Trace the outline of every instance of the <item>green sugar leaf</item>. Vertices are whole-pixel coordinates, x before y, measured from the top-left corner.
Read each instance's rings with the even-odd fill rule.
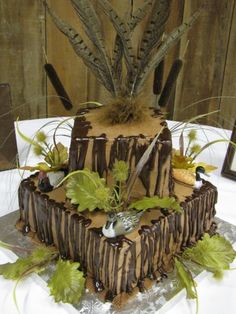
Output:
[[[129,209],[133,209],[132,208],[139,210],[144,210],[152,208],[159,207],[168,209],[172,209],[176,211],[177,212],[182,212],[182,208],[181,207],[174,197],[166,197],[160,198],[157,196],[153,196],[155,197],[145,197],[142,199],[132,203],[129,205]]]
[[[46,264],[48,264],[52,259],[55,254],[57,254],[55,250],[47,248],[48,247],[39,247],[32,252],[32,254],[27,257],[23,258],[19,258],[13,263],[8,263],[1,265],[0,266],[0,275],[3,275],[4,278],[9,279],[15,280],[19,280],[26,275],[27,275],[34,272],[38,272],[44,268]]]
[[[56,269],[48,284],[51,294],[54,298],[57,303],[61,301],[65,303],[78,303],[81,297],[84,290],[85,280],[82,272],[77,269],[81,265],[75,262],[75,263],[68,261],[59,260],[57,263]]]
[[[98,173],[91,171],[87,169],[76,171],[74,175],[71,172],[66,188],[66,196],[70,199],[72,204],[78,204],[78,211],[82,211],[87,210],[92,211],[96,209],[96,208],[103,209],[108,212],[109,208],[109,200],[111,192],[110,189],[105,186],[105,180],[99,177]]]
[[[112,173],[113,176],[116,181],[121,182],[125,182],[127,180],[128,176],[129,167],[128,164],[124,161],[120,160],[116,160],[113,166]]]
[[[22,277],[22,275],[28,271],[28,269],[31,269],[32,265],[32,264],[31,260],[27,258],[25,259],[18,258],[14,263],[5,263],[7,264],[0,265],[0,275],[2,275],[5,279],[18,280]]]
[[[54,166],[62,165],[66,162],[68,158],[68,154],[67,149],[63,144],[59,143],[57,143],[55,147],[48,152],[46,158],[45,156],[45,160],[49,165]]]
[[[197,299],[196,283],[194,281],[190,272],[190,271],[187,270],[185,265],[176,258],[173,260],[175,261],[175,265],[177,272],[177,277],[180,282],[181,286],[185,288],[186,289],[187,297],[187,298],[192,299]]]
[[[195,262],[214,274],[214,277],[219,279],[222,278],[224,270],[230,270],[230,263],[232,263],[236,256],[236,253],[233,248],[230,242],[222,236],[217,234],[211,237],[206,233],[201,241],[200,239],[195,246],[191,248],[187,248],[183,253],[183,257],[191,260]]]

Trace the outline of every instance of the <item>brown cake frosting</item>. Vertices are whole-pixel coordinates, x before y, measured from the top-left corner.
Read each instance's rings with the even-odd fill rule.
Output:
[[[173,191],[173,182],[171,174],[171,157],[172,147],[171,134],[165,121],[159,111],[150,109],[150,118],[146,121],[122,125],[107,125],[103,122],[104,108],[99,108],[95,110],[82,110],[77,114],[79,115],[75,120],[73,129],[70,149],[69,170],[72,171],[86,167],[98,173],[109,181],[111,179],[110,172],[116,159],[126,161],[129,165],[130,171],[134,170],[135,167],[155,135],[161,131],[159,138],[148,161],[144,167],[137,181],[133,190],[133,194],[137,197],[141,195],[152,196],[150,195],[169,196]]]
[[[35,186],[35,176],[31,177],[21,182],[19,190],[20,214],[20,224],[22,229],[35,233],[40,241],[48,245],[55,244],[63,258],[71,258],[75,261],[79,261],[84,272],[93,279],[95,291],[105,290],[106,299],[112,300],[115,296],[123,292],[130,292],[137,286],[142,292],[145,278],[157,279],[170,268],[173,254],[180,252],[183,248],[196,242],[205,232],[210,230],[215,212],[214,206],[217,200],[217,189],[208,182],[204,182],[203,187],[198,191],[176,184],[176,192],[182,201],[183,213],[179,214],[173,212],[165,217],[158,208],[147,211],[142,217],[138,228],[129,234],[110,239],[105,238],[102,233],[102,226],[106,220],[106,214],[99,211],[91,213],[87,212],[79,213],[68,203],[64,203],[58,200],[65,200],[64,187],[60,188],[47,194],[40,193]]]

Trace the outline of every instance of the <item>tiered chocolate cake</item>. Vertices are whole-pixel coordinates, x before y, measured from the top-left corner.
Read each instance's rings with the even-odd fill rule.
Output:
[[[141,173],[133,191],[132,198],[136,199],[145,195],[174,196],[178,199],[183,209],[182,214],[174,211],[165,212],[160,208],[152,208],[144,213],[137,228],[128,234],[107,239],[103,234],[102,227],[106,222],[107,214],[99,210],[92,212],[86,211],[79,213],[66,197],[64,185],[48,193],[41,193],[37,187],[37,176],[34,175],[21,182],[19,190],[20,216],[19,224],[24,232],[28,232],[47,245],[54,244],[59,250],[62,257],[80,262],[90,287],[92,281],[94,289],[107,299],[111,300],[138,290],[142,291],[150,280],[160,280],[172,267],[172,261],[173,255],[200,239],[204,232],[210,231],[215,213],[215,204],[217,200],[217,189],[208,182],[204,181],[202,187],[198,190],[178,183],[174,183],[171,172],[171,153],[172,149],[171,134],[162,116],[156,111],[150,110],[150,118],[147,123],[137,123],[122,125],[106,126],[103,121],[103,109],[98,109],[89,111],[81,111],[76,119],[72,133],[69,160],[69,171],[86,168],[96,171],[107,180],[108,185],[111,179],[110,171],[115,160],[124,160],[128,163],[131,174],[139,160],[155,135],[161,132],[152,152]]]

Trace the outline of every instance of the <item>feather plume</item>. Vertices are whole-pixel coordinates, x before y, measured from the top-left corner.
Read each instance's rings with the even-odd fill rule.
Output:
[[[144,166],[148,160],[157,141],[164,128],[165,127],[162,127],[158,134],[157,134],[148,147],[139,161],[135,169],[131,174],[128,180],[127,185],[127,199],[128,201],[133,187],[136,180],[140,174]]]
[[[55,13],[48,5],[46,1],[44,1],[47,10],[56,26],[63,34],[67,36],[74,50],[77,54],[90,69],[94,74],[98,80],[110,93],[114,94],[113,87],[110,83],[109,79],[106,75],[106,70],[105,72],[103,63],[100,59],[95,53],[91,51],[82,38],[78,32],[60,18]]]
[[[104,67],[106,71],[107,76],[111,82],[113,88],[114,94],[116,90],[116,87],[113,79],[111,65],[111,61],[106,51],[104,40],[104,35],[102,29],[101,21],[100,21],[91,1],[83,0],[71,0],[72,5],[78,15],[84,26],[86,34],[98,50],[98,52],[104,60]]]
[[[156,68],[158,64],[162,61],[165,56],[167,52],[181,37],[187,29],[191,27],[193,23],[194,23],[201,13],[202,9],[199,9],[190,17],[188,21],[184,23],[176,29],[170,33],[170,34],[163,43],[158,50],[157,53],[150,57],[150,59],[147,64],[143,67],[139,68],[139,72],[136,78],[136,80],[134,86],[134,94],[138,94],[142,88],[144,83],[152,70]]]
[[[113,74],[116,78],[118,80],[120,87],[121,85],[122,71],[122,66],[123,48],[122,41],[119,35],[117,34],[115,39],[115,43],[113,53],[113,64],[112,68],[113,70]],[[145,3],[142,8],[139,8],[133,13],[128,25],[131,33],[135,28],[139,23],[140,23],[152,6],[152,4],[153,0],[146,0]]]
[[[105,14],[109,17],[113,25],[121,40],[123,47],[124,55],[128,72],[129,73],[134,73],[135,67],[135,60],[134,51],[132,45],[129,27],[128,26],[118,15],[107,0],[98,0],[99,4],[103,10]]]
[[[153,0],[146,0],[144,4],[141,8],[139,8],[133,13],[131,18],[129,22],[128,21],[128,25],[131,31],[133,31],[137,25],[141,22],[151,8],[152,6]]]
[[[169,16],[171,0],[155,0],[152,10],[152,12],[147,22],[141,42],[140,48],[139,51],[139,58],[141,61],[145,61],[146,57],[150,52],[161,40],[162,35],[164,31],[165,25]]]

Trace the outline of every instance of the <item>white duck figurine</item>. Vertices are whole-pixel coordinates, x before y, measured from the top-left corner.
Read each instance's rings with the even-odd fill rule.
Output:
[[[132,210],[134,211],[127,211],[116,213],[109,213],[108,216],[106,224],[103,226],[102,231],[104,236],[108,238],[112,238],[117,236],[126,234],[130,232],[138,226],[141,217],[144,212],[145,211],[136,211]]]
[[[201,188],[203,184],[202,179],[200,174],[203,174],[208,175],[205,172],[205,168],[201,166],[197,166],[199,167],[196,167],[195,174],[195,182],[194,187],[195,189],[199,189]]]

